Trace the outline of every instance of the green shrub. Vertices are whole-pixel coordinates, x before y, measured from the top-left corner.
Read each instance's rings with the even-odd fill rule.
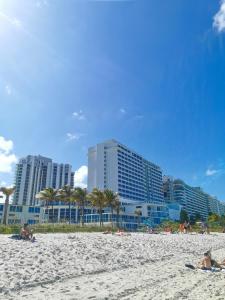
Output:
[[[63,223],[57,224],[48,223],[46,224],[41,224],[31,225],[30,227],[34,232],[35,233],[65,233],[86,232],[102,232],[107,230],[114,231],[115,231],[114,227],[113,229],[109,226],[105,226],[101,227],[97,226],[89,226],[87,225],[82,227],[78,225],[72,224],[61,224]],[[17,234],[19,233],[22,226],[18,225],[10,225],[4,226],[6,225],[0,225],[0,234]]]

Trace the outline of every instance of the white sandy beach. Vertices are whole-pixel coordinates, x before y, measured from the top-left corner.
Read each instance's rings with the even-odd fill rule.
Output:
[[[138,233],[122,237],[111,235],[105,235],[97,233],[79,233],[75,234],[56,234],[36,235],[38,240],[34,243],[12,240],[1,234],[0,239],[1,254],[0,259],[0,299],[161,299],[175,299],[225,299],[225,272],[205,272],[198,270],[191,270],[184,267],[185,262],[196,264],[201,257],[203,252],[211,248],[214,258],[219,260],[225,257],[225,234],[199,235],[151,235]]]

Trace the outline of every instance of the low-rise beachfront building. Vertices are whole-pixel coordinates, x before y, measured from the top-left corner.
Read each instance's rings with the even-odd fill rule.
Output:
[[[169,203],[167,204],[168,214],[168,218],[173,221],[180,221],[180,215],[182,207],[182,206],[177,203],[173,202],[175,203]]]
[[[160,224],[164,220],[168,219],[168,211],[166,206],[162,204],[157,204],[157,205],[150,203],[131,202],[129,203],[126,201],[125,203],[121,202],[121,210],[118,216],[115,212],[111,215],[111,211],[108,207],[103,210],[102,219],[105,224],[109,223],[109,225],[113,222],[118,225],[128,230],[135,230],[141,225],[148,225],[155,226]],[[48,217],[47,218],[49,222],[68,222],[70,218],[72,223],[81,223],[82,215],[81,217],[81,212],[76,205],[71,205],[71,209],[70,211],[68,205],[57,205],[52,208],[50,207],[45,209],[45,212]],[[96,209],[92,207],[85,207],[84,214],[84,223],[98,225],[100,216]],[[140,211],[141,213],[139,216],[136,211]]]
[[[10,204],[8,208],[7,219],[7,224],[25,224],[23,223],[34,224],[43,223],[47,220],[45,215],[44,208],[39,206],[30,206],[14,205]],[[3,218],[5,206],[5,204],[0,204],[0,225],[3,221]]]
[[[72,224],[80,224],[82,218],[80,209],[75,205],[71,205],[70,210],[68,206],[59,204],[47,208],[42,206],[28,206],[14,205],[10,204],[8,209],[7,218],[7,224],[13,225],[14,224],[21,224],[27,223],[33,225],[33,224],[50,223],[68,223],[70,219]],[[126,203],[121,204],[121,212],[117,215],[114,211],[113,215],[108,207],[103,210],[102,219],[105,225],[111,225],[112,222],[122,228],[129,230],[135,230],[142,225],[152,226],[153,227],[161,223],[163,220],[168,219],[168,212],[165,205],[159,204],[155,205],[151,203]],[[94,225],[98,225],[99,223],[100,216],[96,209],[92,207],[85,207],[84,212],[84,217],[83,219],[85,224]],[[3,218],[5,205],[0,203],[0,225],[3,221]],[[141,214],[137,214],[137,210],[141,212]]]

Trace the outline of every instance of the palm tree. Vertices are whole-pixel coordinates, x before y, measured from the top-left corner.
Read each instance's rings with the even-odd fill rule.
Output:
[[[81,211],[82,219],[81,217],[82,226],[84,226],[84,212],[85,206],[87,203],[87,190],[86,188],[76,187],[74,191],[74,199],[77,204],[78,208],[82,209],[81,210]]]
[[[112,190],[107,189],[104,191],[106,203],[107,205],[111,210],[111,218],[112,228],[113,226],[113,212],[115,208],[116,210],[117,202],[118,200],[119,202],[118,194],[112,191]]]
[[[114,205],[114,209],[116,212],[117,226],[119,229],[119,217],[121,210],[122,212],[121,204],[119,200],[119,198],[118,198],[116,199],[115,200]]]
[[[71,203],[74,203],[75,201],[75,192],[73,188],[70,187],[72,186],[66,185],[61,189],[59,190],[58,195],[58,199],[61,199],[59,200],[64,201],[68,203],[69,207],[69,224],[71,224]]]
[[[138,226],[140,226],[140,220],[142,213],[143,212],[139,209],[136,209],[135,212],[136,216],[137,214],[138,220]]]
[[[10,196],[14,193],[15,189],[15,187],[8,188],[6,187],[1,187],[0,190],[6,197],[5,201],[5,205],[3,219],[3,224],[6,225],[7,225],[7,217],[8,213],[9,201]]]
[[[51,188],[45,188],[45,189],[39,192],[36,196],[36,198],[42,201],[46,201],[45,202],[48,209],[48,206],[51,202],[52,210],[52,222],[54,222],[54,201],[56,201],[58,194],[58,190]]]
[[[92,205],[92,206],[97,208],[100,216],[99,223],[100,221],[100,226],[104,225],[103,224],[102,219],[102,212],[103,208],[107,206],[106,200],[104,192],[96,188],[94,188],[92,192],[88,195],[88,199],[89,199]]]

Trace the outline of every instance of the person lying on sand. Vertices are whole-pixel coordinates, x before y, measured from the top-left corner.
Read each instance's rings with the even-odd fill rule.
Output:
[[[127,236],[132,235],[130,233],[126,232],[122,229],[118,229],[118,230],[115,234],[115,235],[122,236]]]
[[[20,233],[21,238],[25,240],[32,240],[34,239],[33,234],[29,227],[27,223],[25,224],[24,225],[21,230]]]

